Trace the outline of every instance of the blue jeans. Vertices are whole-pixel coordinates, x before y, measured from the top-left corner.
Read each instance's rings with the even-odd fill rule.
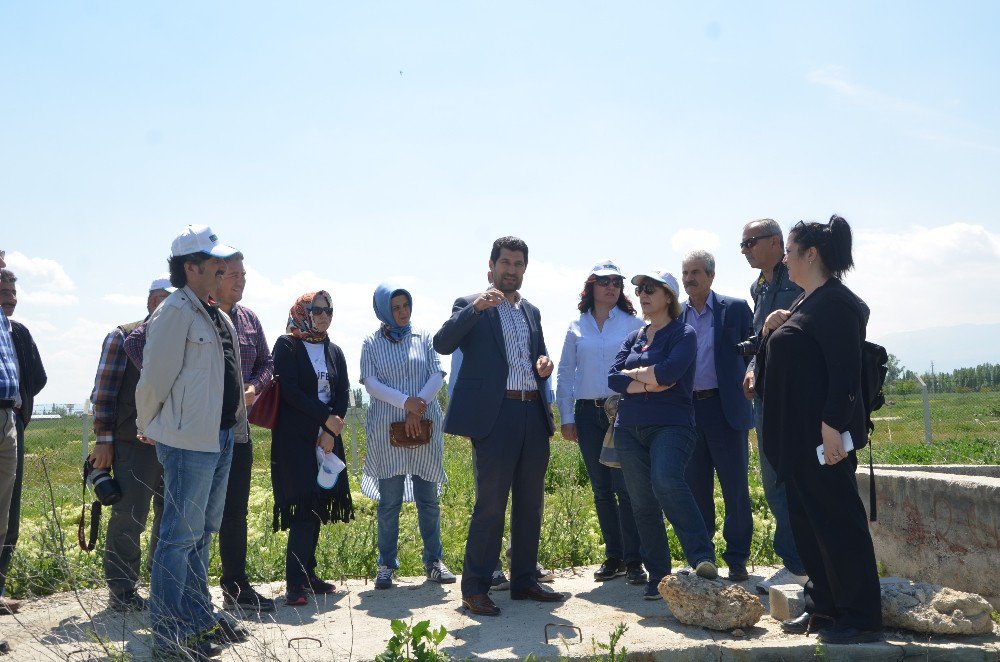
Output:
[[[163,466],[164,502],[159,539],[154,556],[150,590],[150,609],[155,647],[179,642],[216,624],[207,581],[207,570],[212,533],[219,531],[223,513],[235,433],[231,428],[219,432],[219,452],[204,452],[180,449],[160,443],[156,444],[157,456]]]
[[[399,517],[403,499],[405,475],[399,475],[391,478],[379,480],[379,489],[380,499],[377,510],[378,564],[394,569],[399,569],[398,554]],[[437,483],[425,480],[413,474],[412,479],[414,496],[418,517],[418,524],[423,544],[423,554],[422,559],[425,566],[434,561],[442,559],[443,551],[440,530],[440,514]]]
[[[631,501],[650,583],[657,583],[672,570],[668,542],[661,512],[665,514],[679,540],[689,564],[693,566],[704,560],[715,562],[715,549],[685,476],[685,469],[695,443],[695,429],[688,426],[641,425],[616,427],[614,441]]]
[[[791,528],[786,488],[784,484],[779,484],[776,472],[764,453],[762,424],[763,410],[762,402],[759,397],[755,397],[753,402],[754,420],[758,446],[758,456],[761,474],[761,480],[766,500],[775,520],[775,530],[773,538],[773,547],[775,552],[782,560],[787,569],[797,575],[807,575],[805,566],[799,556]]]
[[[621,470],[603,465],[599,460],[605,434],[610,424],[603,407],[596,407],[593,400],[577,401],[575,408],[575,417],[580,451],[586,467],[594,496],[595,509],[606,548],[606,557],[621,559],[627,564],[641,561],[639,537],[628,493]]]

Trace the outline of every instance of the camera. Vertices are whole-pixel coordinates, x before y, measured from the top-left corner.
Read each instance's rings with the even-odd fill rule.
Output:
[[[742,357],[750,357],[754,356],[758,353],[760,346],[760,334],[756,334],[735,345],[735,350],[738,355]]]
[[[84,462],[83,469],[83,478],[86,484],[92,488],[98,502],[105,506],[109,506],[114,504],[121,500],[122,496],[121,488],[113,477],[108,469],[95,469],[89,459]]]

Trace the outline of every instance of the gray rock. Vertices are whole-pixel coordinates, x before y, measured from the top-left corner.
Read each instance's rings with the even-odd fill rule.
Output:
[[[675,617],[682,623],[723,631],[738,628],[749,628],[756,624],[765,612],[761,600],[738,585],[700,578],[693,573],[679,573],[665,576],[658,585],[658,589]]]
[[[923,633],[957,635],[989,634],[993,632],[992,605],[981,596],[936,585],[897,578],[881,579],[882,610],[883,622],[886,627],[901,628]]]
[[[769,589],[770,614],[773,619],[781,621],[797,618],[804,612],[804,593],[801,585],[794,584],[786,585],[772,585]]]

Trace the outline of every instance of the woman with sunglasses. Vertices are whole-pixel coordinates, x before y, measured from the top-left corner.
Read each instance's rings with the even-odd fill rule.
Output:
[[[438,583],[455,583],[456,577],[444,563],[440,527],[439,491],[447,479],[443,465],[443,417],[437,394],[443,383],[443,373],[429,333],[411,326],[412,297],[407,290],[390,283],[381,283],[373,294],[373,307],[380,324],[378,329],[364,340],[361,353],[361,380],[372,399],[365,420],[367,448],[361,485],[363,494],[378,502],[377,519],[378,568],[374,585],[376,589],[392,589],[392,576],[400,565],[397,557],[400,511],[404,501],[415,502],[419,529],[423,543],[423,563],[427,580]],[[393,446],[390,440],[390,425],[402,422],[409,437],[418,437],[424,419],[430,421],[430,438],[426,444],[410,448]]]
[[[614,442],[633,509],[649,579],[643,596],[650,600],[659,599],[658,584],[671,570],[669,547],[661,513],[665,515],[676,533],[688,561],[699,576],[714,579],[717,575],[714,545],[685,477],[685,468],[695,444],[694,413],[692,394],[697,346],[694,328],[683,323],[678,298],[678,283],[674,276],[661,269],[655,269],[632,278],[646,325],[630,333],[625,340],[609,372],[608,383],[613,390],[622,394],[615,423]]]
[[[605,400],[614,393],[608,386],[607,373],[626,336],[643,325],[625,291],[620,269],[608,259],[593,267],[581,293],[578,308],[581,315],[569,325],[559,362],[557,400],[562,420],[561,433],[566,440],[577,442],[590,480],[597,517],[605,544],[605,561],[594,574],[595,581],[607,581],[624,575],[630,584],[645,585],[647,580],[639,550],[639,537],[621,470],[602,465],[599,460],[609,421],[604,409]]]
[[[274,373],[280,384],[280,403],[276,425],[272,432],[271,461],[274,502],[273,530],[287,530],[286,565],[286,606],[307,605],[309,594],[333,593],[336,586],[316,576],[316,553],[320,524],[353,520],[353,509],[346,468],[341,473],[331,489],[324,489],[317,482],[318,465],[316,448],[333,453],[342,461],[346,460],[341,435],[349,402],[349,382],[344,354],[328,337],[332,316],[331,297],[326,291],[317,291],[300,296],[290,310],[286,334],[278,338],[273,349]]]

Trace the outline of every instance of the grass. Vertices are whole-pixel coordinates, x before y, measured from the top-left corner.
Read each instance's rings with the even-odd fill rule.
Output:
[[[76,522],[81,506],[80,482],[82,419],[70,418],[36,421],[28,428],[21,533],[7,585],[12,596],[45,595],[74,587],[103,587],[101,554],[103,539],[94,553],[83,553],[76,544]],[[940,395],[932,398],[934,445],[923,444],[922,401],[918,395],[894,399],[875,416],[893,419],[878,421],[872,448],[877,463],[945,463],[1000,464],[1000,393]],[[576,444],[554,437],[546,484],[546,501],[539,553],[541,562],[551,568],[601,563],[605,554],[586,471]],[[376,569],[376,504],[361,495],[357,476],[350,476],[356,519],[350,523],[323,527],[318,552],[319,569],[325,576],[373,576]],[[269,472],[269,432],[254,429],[254,464],[250,501],[248,571],[252,582],[283,580],[285,533],[270,531],[272,502]],[[445,562],[460,573],[473,497],[470,445],[465,439],[446,436],[445,465],[449,480],[442,494],[441,521]],[[760,484],[756,452],[751,453],[750,492],[754,519],[751,564],[777,563],[771,543],[774,526]],[[405,503],[401,518],[399,555],[402,575],[422,575],[421,546],[414,505]],[[720,557],[726,546],[721,534],[723,509],[720,491],[716,490],[718,529],[715,540]],[[675,566],[684,563],[679,543],[670,531],[669,538]],[[213,550],[209,573],[215,583],[220,571],[217,550]],[[358,445],[363,455],[363,430],[358,430]],[[142,543],[148,545],[148,531]]]

